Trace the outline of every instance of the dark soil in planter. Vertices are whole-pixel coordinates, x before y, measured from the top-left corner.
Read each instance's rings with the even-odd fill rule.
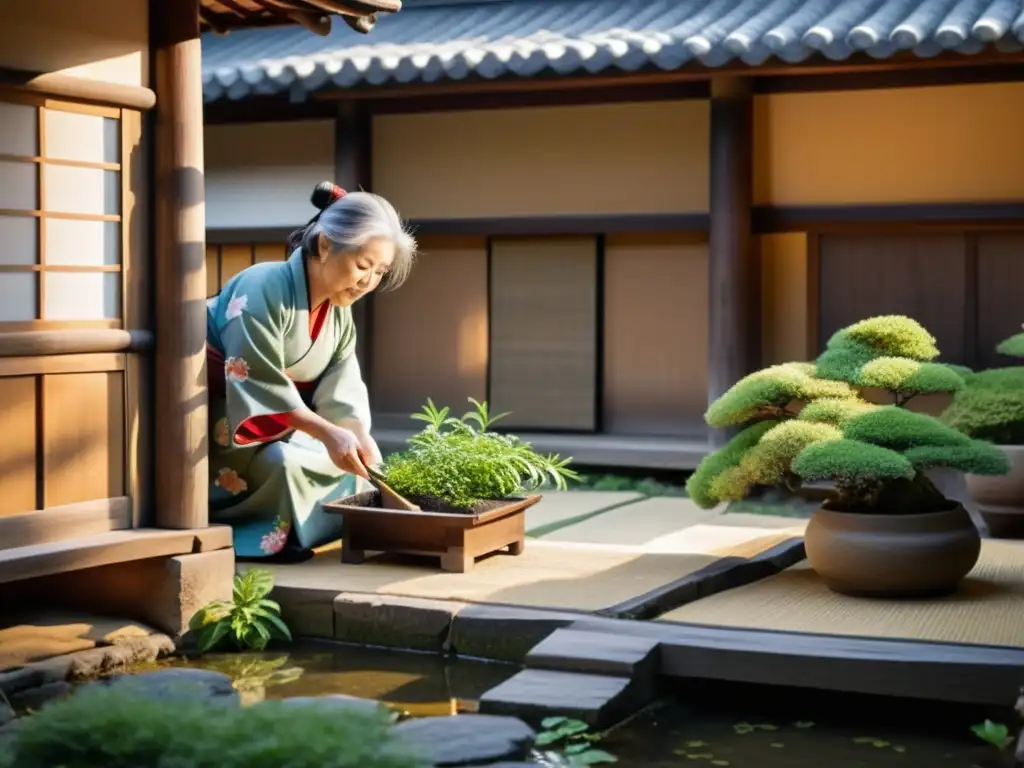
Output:
[[[407,497],[412,502],[420,506],[422,511],[439,513],[477,515],[493,510],[513,502],[522,500],[526,497],[518,496],[510,497],[506,499],[486,500],[479,501],[471,509],[452,507],[441,500],[433,497],[414,497]],[[375,490],[365,492],[349,497],[337,500],[336,503],[367,508],[382,508],[380,492]]]

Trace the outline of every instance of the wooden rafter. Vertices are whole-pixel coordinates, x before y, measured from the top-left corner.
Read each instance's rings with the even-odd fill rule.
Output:
[[[331,29],[331,16],[340,15],[353,30],[364,34],[370,32],[376,24],[378,13],[395,13],[401,9],[401,0],[200,0],[200,20],[203,26],[219,34],[225,34],[233,29],[260,26],[297,24],[317,35],[327,35]]]

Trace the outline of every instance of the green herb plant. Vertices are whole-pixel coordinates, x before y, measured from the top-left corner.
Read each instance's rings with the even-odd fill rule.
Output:
[[[965,386],[956,393],[951,404],[940,417],[944,423],[973,438],[987,440],[999,445],[1015,446],[1024,444],[1024,364],[964,374]],[[997,346],[997,351],[1008,356],[1024,358],[1024,333],[1008,338]]]
[[[406,451],[388,457],[381,470],[387,482],[398,493],[421,504],[425,509],[445,507],[468,511],[481,501],[507,498],[537,489],[547,483],[560,490],[567,489],[567,480],[577,480],[579,475],[568,467],[572,458],[539,454],[529,444],[512,435],[491,431],[492,424],[509,414],[491,414],[487,403],[468,398],[474,408],[460,418],[451,416],[449,407],[437,408],[429,398],[421,413],[413,414],[412,418],[425,423],[423,430],[410,438]]]
[[[870,514],[913,514],[947,509],[948,502],[923,473],[930,468],[945,467],[976,474],[1001,475],[1010,470],[1005,456],[992,445],[966,435],[932,417],[905,408],[918,395],[959,392],[966,386],[960,370],[934,361],[939,354],[934,337],[912,319],[900,316],[879,316],[859,322],[835,333],[817,360],[776,365],[744,377],[710,406],[704,418],[711,427],[741,430],[722,448],[705,458],[687,483],[688,495],[704,508],[745,498],[757,487],[780,486],[794,491],[806,482],[827,481],[835,485],[828,507],[842,511]],[[883,404],[868,399],[868,393],[885,394]]]
[[[273,588],[274,580],[270,572],[259,569],[251,569],[235,576],[232,600],[215,601],[202,608],[190,619],[189,629],[197,633],[197,650],[202,654],[216,649],[230,643],[237,650],[263,650],[272,639],[292,640],[291,632],[280,616],[280,605],[267,597]]]
[[[618,758],[606,751],[595,746],[603,738],[602,734],[591,733],[588,724],[580,720],[560,716],[545,718],[541,724],[542,729],[535,740],[535,746],[549,748],[541,754],[542,759],[562,758],[562,762],[572,767],[616,763]]]

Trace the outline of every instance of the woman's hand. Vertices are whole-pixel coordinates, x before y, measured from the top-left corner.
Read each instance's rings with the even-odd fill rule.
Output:
[[[363,423],[355,419],[347,419],[338,422],[338,426],[351,430],[355,434],[360,446],[360,455],[364,464],[368,467],[375,467],[384,462],[379,448],[377,444],[363,424]]]
[[[370,454],[366,452],[359,438],[353,431],[341,426],[330,425],[324,432],[322,440],[333,463],[340,469],[369,480],[369,475],[366,469],[367,465],[373,465],[373,460]]]

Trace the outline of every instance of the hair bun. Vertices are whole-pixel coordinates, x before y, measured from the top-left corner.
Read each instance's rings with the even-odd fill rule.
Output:
[[[316,185],[310,198],[313,205],[319,210],[324,210],[339,199],[346,195],[346,191],[339,186],[329,181],[323,181]]]

